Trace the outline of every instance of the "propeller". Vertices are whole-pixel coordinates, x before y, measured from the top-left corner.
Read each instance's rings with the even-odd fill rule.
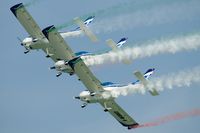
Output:
[[[23,46],[24,46],[22,39],[21,40],[18,36],[17,38],[20,43],[22,47]]]
[[[20,43],[22,47],[23,46],[24,46],[26,50],[25,52],[24,50],[24,54],[30,53],[28,52],[31,50],[26,47],[25,46],[22,40],[22,38],[21,40],[18,36],[17,38]]]

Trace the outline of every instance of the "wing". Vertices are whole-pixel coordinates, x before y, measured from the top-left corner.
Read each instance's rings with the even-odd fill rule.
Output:
[[[141,73],[141,72],[138,71],[134,73],[136,77],[140,80],[145,87],[146,88],[148,88],[150,93],[150,94],[154,96],[159,95],[159,94],[155,88],[149,88],[148,84],[150,84],[148,82]]]
[[[46,52],[55,62],[59,60],[63,60],[68,61],[74,58],[75,56],[72,50],[71,49],[62,37],[58,32],[56,28],[53,25],[48,27],[42,30],[43,33],[49,41],[49,46],[46,51]]]
[[[20,4],[15,5],[9,9],[13,12],[13,13],[15,16],[23,26],[26,30],[31,36],[31,37],[39,39],[45,38],[44,37],[43,33],[42,33],[40,28],[35,21],[28,12],[25,8],[23,4],[22,3],[18,3]]]
[[[82,82],[87,88],[90,92],[99,92],[104,91],[104,90],[101,85],[101,83],[93,74],[86,65],[80,57],[78,57],[68,62],[70,66],[71,66],[76,74]]]
[[[106,108],[109,113],[119,122],[124,126],[128,127],[128,129],[134,128],[135,127],[139,125],[139,124],[128,115],[114,100],[109,100],[105,101],[101,101],[100,104],[105,108]]]
[[[80,57],[78,57],[74,59],[70,61],[69,60],[69,65],[72,67],[79,78],[87,88],[90,92],[97,92],[104,91],[104,90],[101,85],[100,81],[96,78],[88,68]],[[139,124],[136,122],[113,100],[107,100],[105,101],[100,101],[100,103],[105,109],[109,109],[108,110],[113,117],[118,120],[121,124],[130,128]]]

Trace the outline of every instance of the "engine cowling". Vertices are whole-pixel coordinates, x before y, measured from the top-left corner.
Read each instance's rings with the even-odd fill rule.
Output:
[[[75,74],[74,73],[73,69],[71,68],[67,62],[63,60],[60,60],[56,62],[53,67],[50,67],[50,69],[55,69],[59,72],[61,73],[62,72],[66,72],[70,74],[71,75]]]

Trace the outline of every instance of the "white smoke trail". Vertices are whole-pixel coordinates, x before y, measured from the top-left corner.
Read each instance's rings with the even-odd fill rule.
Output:
[[[82,31],[80,30],[76,31],[64,32],[62,32],[60,34],[63,38],[70,37],[76,37],[82,35]]]
[[[162,91],[165,89],[170,89],[174,88],[187,86],[188,87],[192,84],[196,83],[200,83],[200,66],[187,70],[181,71],[176,73],[168,74],[168,75],[156,78],[155,78],[151,80],[150,81],[151,86],[155,87],[157,91]],[[119,97],[117,96],[121,95],[125,96],[129,94],[138,93],[145,94],[148,89],[144,88],[145,87],[141,84],[133,85],[131,84],[126,87],[125,87],[111,91],[111,95],[114,97]]]
[[[106,63],[112,63],[121,62],[125,60],[134,60],[140,58],[148,57],[159,54],[164,53],[173,53],[173,54],[177,52],[184,51],[192,50],[196,50],[200,48],[200,34],[198,33],[190,35],[177,37],[169,40],[157,40],[153,42],[147,44],[141,45],[143,46],[138,46],[131,48],[125,48],[121,50],[117,51],[111,51],[107,53],[99,55],[96,55],[89,58],[85,58],[83,57],[84,62],[89,66],[96,65],[98,65]]]
[[[149,7],[144,9],[140,9],[133,11],[135,12],[131,11],[130,12],[126,14],[122,14],[114,17],[105,18],[99,21],[94,23],[91,28],[95,33],[116,31],[119,30],[129,30],[137,27],[144,26],[150,26],[154,25],[170,23],[178,21],[189,21],[189,20],[198,18],[200,15],[200,10],[199,6],[200,2],[197,0],[191,0],[189,1],[172,1],[168,3],[161,4],[158,6]]]

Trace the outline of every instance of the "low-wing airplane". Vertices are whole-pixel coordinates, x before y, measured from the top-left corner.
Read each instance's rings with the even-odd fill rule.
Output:
[[[40,28],[32,17],[25,8],[23,4],[21,3],[19,3],[10,8],[10,9],[13,13],[15,16],[23,26],[30,36],[22,40],[23,39],[18,38],[18,39],[23,47],[24,46],[26,50],[25,51],[24,53],[26,54],[26,53],[30,52],[30,50],[38,49],[42,49],[47,53],[47,57],[50,57],[52,53],[50,52],[53,50],[49,50],[52,48],[49,48],[47,39],[45,37],[42,32]],[[78,21],[79,21],[85,25],[83,29],[85,31],[90,32],[91,35],[94,36],[92,32],[88,29],[89,24],[91,24],[95,17],[96,16],[89,16],[83,23],[79,18]],[[63,38],[71,35],[77,35],[82,33],[81,29],[82,28],[78,27],[74,30],[69,32],[59,32]]]
[[[50,67],[50,69],[55,69],[57,72],[56,76],[59,77],[62,73],[66,71],[66,69],[69,69],[68,64],[68,62],[64,60],[61,60],[56,62],[55,61],[54,66]],[[75,53],[76,58],[77,57],[81,57],[83,60],[88,58],[92,58],[94,56],[102,54],[109,52],[109,51],[104,52],[102,53],[96,54],[89,52],[85,51],[82,51]],[[120,42],[119,40],[117,44],[115,44],[117,49],[120,49],[126,42],[128,38],[124,38],[126,37],[122,38],[121,37]],[[89,64],[88,67],[90,67]]]
[[[159,95],[155,88],[150,88],[147,86],[149,81],[148,80],[153,73],[154,73],[155,69],[154,68],[150,68],[152,69],[149,69],[142,75],[139,71],[135,72],[135,75],[137,75],[139,73],[140,76],[141,74],[141,77],[135,76],[138,78],[138,80],[134,82],[130,83],[126,85],[118,84],[119,83],[105,82],[101,83],[102,87],[103,87],[104,91],[100,92],[91,92],[87,90],[80,93],[79,96],[74,97],[75,99],[79,99],[84,102],[81,106],[83,109],[89,103],[94,103],[98,102],[99,99],[104,99],[103,94],[107,93],[106,94],[106,96],[110,98],[111,96],[114,100],[115,97],[112,97],[112,93],[114,90],[114,92],[118,89],[124,89],[126,87],[130,86],[130,85],[139,87],[141,87],[137,85],[140,84],[141,84],[145,86],[145,88],[149,90],[150,94],[154,96]],[[103,110],[106,111],[108,111],[108,109]],[[143,82],[145,81],[146,83]]]
[[[75,55],[71,55],[66,52],[67,50],[70,51],[71,51],[71,47],[70,49],[64,42],[54,43],[54,39],[52,42],[49,42],[48,38],[45,37],[44,32],[42,32],[40,28],[35,21],[28,12],[22,3],[20,3],[11,7],[10,9],[15,16],[19,21],[28,33],[29,33],[30,37],[25,38],[24,40],[20,40],[22,46],[24,46],[26,50],[24,53],[28,53],[31,50],[37,49],[35,50],[42,49],[45,53],[47,58],[51,58],[56,64],[57,65],[63,69],[62,72],[65,72],[71,74],[69,75],[73,75],[74,72],[68,64],[68,61],[73,58],[77,56]],[[88,26],[92,21],[93,21],[94,17],[93,15],[85,20],[85,22],[83,22],[79,19],[77,18],[75,19],[77,24],[79,24],[80,29],[90,37],[94,41],[98,39],[93,34],[88,28]],[[62,73],[58,73],[57,76],[58,76]],[[84,25],[84,23],[88,25],[87,26]]]

